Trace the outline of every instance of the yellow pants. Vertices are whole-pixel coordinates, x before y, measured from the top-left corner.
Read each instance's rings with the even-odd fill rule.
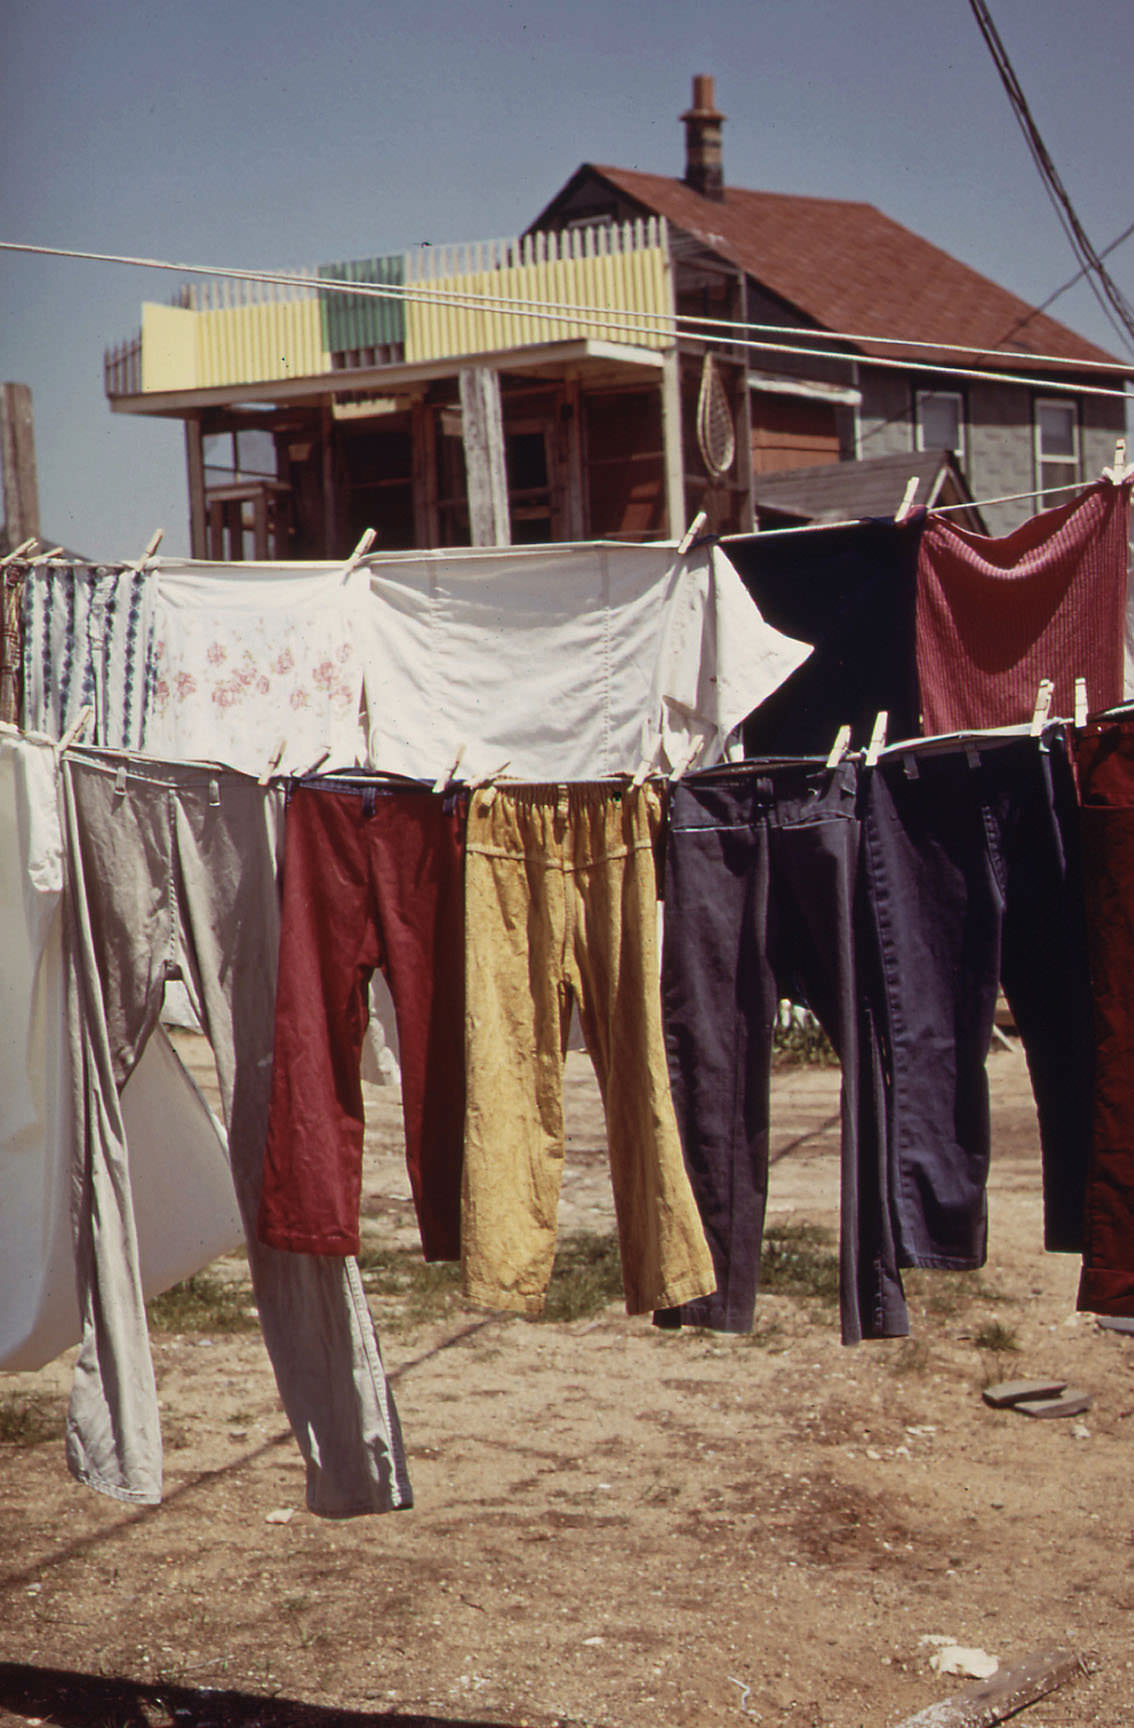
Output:
[[[476,791],[471,798],[466,843],[466,1127],[462,1206],[463,1288],[470,1300],[532,1314],[541,1311],[554,1259],[563,1156],[563,1065],[572,1001],[576,1001],[604,1103],[627,1311],[634,1314],[679,1304],[716,1288],[712,1263],[685,1170],[670,1094],[661,1029],[654,841],[661,818],[661,800],[655,789],[573,784]]]

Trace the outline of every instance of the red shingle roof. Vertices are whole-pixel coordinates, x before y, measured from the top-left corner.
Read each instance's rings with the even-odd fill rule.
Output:
[[[1014,358],[1023,350],[1073,361],[1103,361],[1128,374],[1132,368],[891,219],[868,203],[725,188],[723,202],[703,197],[677,179],[613,167],[589,165],[617,189],[738,266],[801,313],[830,331],[944,341],[969,347],[978,355],[996,352],[996,367],[1030,371],[1044,368]],[[861,343],[864,352],[956,365],[968,362],[951,352]]]

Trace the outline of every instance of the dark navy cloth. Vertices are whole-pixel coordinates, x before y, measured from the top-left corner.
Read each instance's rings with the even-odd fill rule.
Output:
[[[891,741],[920,735],[920,702],[916,663],[916,571],[925,511],[916,511],[902,521],[869,518],[850,526],[728,539],[725,550],[767,622],[790,636],[815,644],[812,656],[744,722],[745,757],[785,754],[827,754],[841,725],[850,724],[856,746],[868,743],[878,711],[889,714],[887,734]]]

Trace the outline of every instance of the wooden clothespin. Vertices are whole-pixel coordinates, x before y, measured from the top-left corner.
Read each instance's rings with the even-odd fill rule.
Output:
[[[64,548],[61,546],[54,546],[56,547],[41,551],[29,561],[35,566],[48,562],[57,557],[63,552]]]
[[[1112,467],[1103,467],[1102,478],[1110,481],[1116,485],[1120,485],[1134,478],[1134,464],[1128,465],[1126,459],[1127,447],[1125,438],[1119,437],[1116,442]]]
[[[258,778],[258,785],[266,785],[278,769],[286,747],[286,737],[282,737],[279,741],[264,770]]]
[[[146,546],[141,558],[134,563],[127,566],[127,569],[137,574],[141,574],[150,560],[154,555],[163,538],[164,531],[159,528],[154,532]]]
[[[852,732],[850,724],[839,727],[831,750],[827,759],[826,766],[832,770],[842,761],[850,747]]]
[[[919,486],[919,477],[915,475],[908,479],[903,496],[894,517],[894,522],[901,522],[908,516],[913,506]]]
[[[704,750],[707,740],[704,735],[695,741],[692,748],[683,761],[673,768],[669,776],[670,783],[675,783],[681,778],[683,774],[690,770]]]
[[[88,704],[82,707],[74,723],[63,735],[59,741],[58,747],[59,751],[64,751],[79,741],[85,733],[94,716],[94,709],[92,705]]]
[[[315,774],[326,762],[331,754],[331,750],[329,746],[320,752],[310,764],[303,771],[305,777]]]
[[[876,716],[869,744],[866,753],[864,761],[867,768],[873,768],[877,763],[878,759],[885,744],[888,721],[888,711],[879,711]]]
[[[466,745],[462,743],[451,767],[447,772],[438,776],[433,785],[432,789],[435,794],[440,794],[453,782],[465,754]]]
[[[690,550],[697,537],[704,531],[708,524],[707,514],[703,511],[698,511],[678,546],[678,556],[685,556]]]
[[[1077,727],[1083,727],[1087,722],[1089,710],[1086,679],[1082,677],[1076,677],[1074,685],[1074,722]]]
[[[7,565],[27,559],[32,550],[39,542],[37,536],[32,536],[21,543],[7,554],[0,558],[0,568],[6,567]]]
[[[1030,732],[1033,737],[1038,737],[1047,721],[1050,713],[1054,689],[1053,680],[1044,677],[1039,684],[1032,716]]]
[[[376,538],[376,530],[368,528],[364,532],[342,573],[342,579],[345,583],[355,571],[372,547]]]

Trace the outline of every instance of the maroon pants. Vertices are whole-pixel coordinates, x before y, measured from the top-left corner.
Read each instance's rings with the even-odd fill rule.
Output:
[[[1096,1032],[1096,1079],[1091,1156],[1087,1192],[1084,1257],[1078,1304],[1081,1310],[1110,1315],[1134,1315],[1134,718],[1120,721],[1092,723],[1076,732],[1075,754],[1079,778],[1084,872]]]
[[[371,973],[381,967],[391,988],[399,1034],[407,1163],[426,1259],[458,1259],[464,1097],[463,1016],[462,824],[455,802],[422,790],[341,781],[298,785],[289,801],[285,835],[280,960],[275,1012],[273,1075],[259,1227],[260,1240],[282,1250],[343,1255],[358,1253],[364,1120],[360,1066]]]

